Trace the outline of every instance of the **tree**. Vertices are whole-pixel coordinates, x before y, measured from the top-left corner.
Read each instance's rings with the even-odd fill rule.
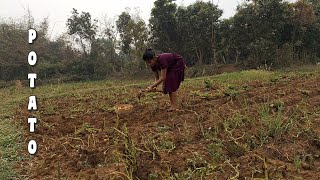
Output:
[[[117,28],[120,35],[121,41],[121,50],[125,53],[123,54],[129,55],[129,58],[130,60],[130,54],[129,54],[130,50],[130,45],[132,42],[133,37],[132,36],[132,31],[134,24],[129,13],[127,12],[122,12],[121,16],[120,14],[117,21],[116,22]]]
[[[292,29],[292,17],[288,3],[281,0],[256,0],[252,2],[244,4],[238,7],[238,9],[233,19],[233,26],[232,28],[233,34],[239,34],[239,36],[233,36],[236,46],[239,50],[241,59],[248,59],[247,63],[255,67],[259,66],[263,64],[269,66],[279,62],[277,59],[277,52],[279,48],[289,40],[291,39]]]
[[[232,30],[233,21],[233,17],[230,17],[232,18],[222,20],[218,25],[216,29],[216,46],[218,57],[219,58],[225,63],[238,63],[239,56],[239,52],[236,46],[235,45],[234,40],[236,36],[240,36],[238,34],[234,34]]]
[[[122,56],[125,59],[129,58],[130,62],[131,61],[133,57],[133,63],[126,63],[129,65],[134,65],[134,66],[138,65],[139,69],[142,69],[144,66],[143,61],[141,61],[142,55],[146,47],[146,45],[148,38],[148,30],[146,25],[142,18],[140,16],[138,12],[134,15],[130,15],[129,12],[123,12],[118,18],[116,22],[118,31],[119,31],[121,44]]]
[[[94,22],[92,22],[90,13],[86,12],[82,12],[80,15],[76,9],[73,9],[72,14],[72,16],[67,19],[67,23],[66,23],[68,30],[68,34],[73,36],[75,40],[80,46],[83,52],[84,56],[84,58],[80,61],[75,62],[75,66],[79,67],[77,71],[80,72],[82,71],[82,75],[86,75],[90,76],[95,74],[95,68],[96,70],[99,66],[99,65],[96,61],[96,57],[98,52],[94,49],[98,46],[94,43],[96,43],[96,39],[97,27],[95,23],[97,23],[97,20],[94,20]]]
[[[142,56],[144,51],[147,46],[148,34],[148,30],[146,24],[142,19],[138,17],[137,19],[134,19],[133,30],[132,28],[133,46],[134,50],[133,53],[139,67],[139,69],[145,68],[144,63],[142,60]]]
[[[149,21],[150,28],[151,32],[151,41],[155,49],[165,52],[176,51],[178,50],[178,36],[176,30],[176,19],[175,15],[177,7],[175,3],[172,2],[175,0],[157,0],[154,2],[154,6],[151,11],[151,17]]]
[[[73,8],[72,15],[72,16],[67,19],[67,23],[66,23],[68,30],[68,34],[70,35],[74,35],[76,39],[77,42],[79,42],[84,54],[86,58],[87,57],[91,50],[91,46],[95,39],[95,38],[97,27],[94,22],[92,22],[90,13],[86,12],[82,12],[80,15],[77,10]],[[97,22],[96,20],[93,21]]]
[[[113,19],[109,19],[105,16],[102,21],[103,25],[102,30],[102,38],[106,39],[108,46],[105,46],[106,50],[106,60],[111,62],[111,68],[113,72],[115,72],[119,71],[121,65],[122,68],[124,66],[119,64],[121,64],[122,63],[116,60],[118,60],[118,56],[115,50],[120,48],[116,45],[118,44],[117,37],[118,33],[115,22]]]
[[[216,26],[217,23],[222,14],[222,10],[219,9],[215,6],[209,2],[199,1],[185,8],[183,7],[179,7],[177,13],[177,26],[179,37],[180,47],[183,47],[183,55],[187,54],[187,58],[197,59],[193,63],[203,64],[206,63],[211,63],[214,58],[214,50],[212,49],[215,45],[215,40],[211,38],[213,34],[212,30],[212,26]]]
[[[310,2],[304,0],[300,0],[292,4],[293,12],[294,16],[293,18],[294,26],[293,24],[294,29],[293,42],[295,52],[297,52],[299,60],[303,60],[306,61],[310,58],[315,60],[315,56],[317,48],[317,41],[319,36],[315,34],[319,33],[319,26],[315,23],[316,21],[316,16],[314,8]],[[313,57],[308,57],[311,53]],[[316,3],[312,3],[315,4],[316,6]]]

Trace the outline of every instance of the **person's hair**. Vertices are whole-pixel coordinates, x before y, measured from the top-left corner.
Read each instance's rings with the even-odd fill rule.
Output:
[[[146,49],[143,55],[143,60],[146,61],[153,59],[155,56],[155,52],[151,49]]]

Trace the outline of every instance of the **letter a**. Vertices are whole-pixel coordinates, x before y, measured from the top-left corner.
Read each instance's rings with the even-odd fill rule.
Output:
[[[37,110],[37,105],[36,96],[31,96],[29,97],[28,110],[34,109],[32,110]]]

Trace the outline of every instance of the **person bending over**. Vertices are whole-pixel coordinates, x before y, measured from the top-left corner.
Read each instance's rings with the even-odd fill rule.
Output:
[[[182,56],[176,53],[163,53],[156,55],[152,49],[147,49],[143,55],[143,59],[152,70],[155,76],[155,81],[153,85],[149,86],[145,91],[149,92],[156,89],[159,84],[163,83],[163,94],[169,94],[171,106],[167,111],[173,111],[177,109],[177,91],[179,88],[181,82],[184,81],[184,71],[186,66],[184,60]]]

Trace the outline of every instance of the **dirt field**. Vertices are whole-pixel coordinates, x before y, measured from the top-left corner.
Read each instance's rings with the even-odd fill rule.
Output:
[[[28,112],[24,103],[16,113],[16,117],[25,131],[23,138],[26,144],[31,138],[36,140],[39,145],[37,154],[33,156],[26,155],[27,151],[23,149],[22,155],[27,158],[17,165],[17,169],[24,178],[31,179],[173,179],[249,179],[257,178],[268,179],[320,179],[320,73],[307,73],[299,75],[288,75],[284,73],[266,80],[243,81],[235,83],[227,81],[217,83],[214,76],[203,80],[191,80],[184,83],[179,93],[180,107],[178,111],[167,113],[169,98],[163,94],[155,93],[150,93],[138,100],[137,95],[138,90],[144,86],[120,87],[112,86],[106,90],[77,91],[77,87],[69,95],[46,98],[38,98],[39,112]],[[134,105],[134,111],[128,115],[116,115],[112,106],[118,103],[128,103]],[[27,117],[36,116],[38,120],[35,134],[28,133]]]

